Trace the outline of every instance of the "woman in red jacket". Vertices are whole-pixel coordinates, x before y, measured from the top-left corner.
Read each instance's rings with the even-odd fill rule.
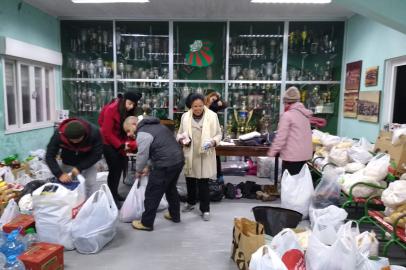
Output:
[[[103,151],[109,170],[107,182],[113,196],[116,201],[123,201],[124,199],[118,193],[118,188],[121,175],[127,164],[128,160],[126,154],[126,143],[127,137],[125,132],[122,127],[124,121],[128,116],[135,115],[135,110],[138,102],[141,97],[141,94],[132,92],[126,92],[123,97],[117,99],[103,108],[98,120],[101,130],[103,141]]]

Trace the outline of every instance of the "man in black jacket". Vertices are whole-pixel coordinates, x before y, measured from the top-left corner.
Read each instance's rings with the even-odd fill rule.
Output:
[[[180,205],[179,196],[176,186],[178,179],[184,165],[184,156],[181,148],[170,129],[160,123],[159,119],[152,117],[146,117],[135,125],[136,133],[136,138],[138,149],[136,167],[137,176],[142,176],[148,174],[147,165],[149,159],[151,163],[151,170],[149,174],[149,178],[145,193],[145,198],[144,203],[145,209],[140,221],[136,220],[132,222],[132,226],[136,229],[149,231],[153,230],[153,226],[159,204],[165,193],[169,206],[168,211],[163,217],[176,223],[180,222]],[[135,116],[133,121],[137,122]]]
[[[47,147],[46,156],[46,162],[52,173],[63,183],[71,182],[73,177],[79,174],[83,175],[85,179],[87,197],[97,190],[96,179],[97,173],[95,165],[102,157],[103,147],[101,136],[98,128],[83,119],[71,118],[62,122],[52,137]],[[55,157],[60,153],[62,164],[60,167]]]

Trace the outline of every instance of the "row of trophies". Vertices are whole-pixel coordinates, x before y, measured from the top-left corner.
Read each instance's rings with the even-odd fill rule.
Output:
[[[243,59],[257,59],[267,61],[274,61],[282,57],[283,47],[283,40],[281,35],[275,35],[279,37],[279,38],[274,37],[270,38],[260,37],[250,37],[253,36],[261,36],[259,35],[245,35],[249,38],[234,37],[230,38],[230,60]]]
[[[113,49],[113,40],[111,30],[102,29],[99,25],[97,28],[83,28],[78,31],[72,36],[70,38],[70,51],[75,54],[79,53],[84,54],[94,53],[99,55],[112,53]]]
[[[301,102],[309,109],[315,113],[319,113],[323,112],[317,110],[323,110],[324,113],[334,113],[334,102],[332,92],[333,91],[329,88],[322,90],[319,85],[314,85],[309,88],[307,86],[300,89],[301,98]],[[324,109],[321,107],[325,106]]]
[[[97,58],[96,60],[88,59],[90,60],[82,60],[78,58],[68,57],[67,60],[67,65],[72,73],[71,78],[75,78],[79,79],[82,78],[99,79],[112,78],[113,75],[112,70],[112,66],[111,62],[105,61],[101,58]]]
[[[337,51],[337,42],[334,31],[334,25],[332,28],[330,33],[326,32],[322,33],[318,33],[312,30],[308,30],[305,25],[302,30],[297,29],[289,33],[289,53],[318,54],[335,54]]]
[[[261,65],[260,68],[243,68],[239,65],[234,65],[230,67],[230,76],[231,80],[280,80],[280,72],[279,74],[280,67],[279,62],[268,62]]]
[[[158,79],[160,80],[165,79],[169,79],[169,71],[167,66],[163,66],[159,67],[157,66],[153,66],[150,68],[138,67],[138,68],[134,65],[122,62],[118,62],[117,67],[117,72],[118,70],[117,76],[122,79]]]
[[[113,90],[111,84],[105,85],[107,84],[87,83],[74,83],[72,82],[66,92],[69,97],[71,101],[71,106],[70,110],[75,113],[90,112],[99,112],[103,107],[103,106],[111,101],[113,97]]]
[[[117,54],[122,60],[131,61],[163,61],[167,62],[169,58],[168,49],[168,35],[160,35],[131,33],[127,33],[125,27],[116,27],[116,38]]]
[[[143,109],[144,113],[144,115],[150,114],[150,111],[152,111],[152,115],[156,115],[156,110],[161,109],[167,109],[169,106],[169,94],[168,90],[164,90],[163,92],[157,92],[159,91],[151,92],[141,92],[142,96],[138,103],[138,106]]]
[[[302,55],[302,62],[300,69],[293,66],[289,67],[288,70],[287,77],[289,81],[329,81],[333,80],[333,65],[332,61],[328,60],[324,64],[320,65],[320,63],[315,63],[311,67],[305,66],[304,61],[306,55]]]

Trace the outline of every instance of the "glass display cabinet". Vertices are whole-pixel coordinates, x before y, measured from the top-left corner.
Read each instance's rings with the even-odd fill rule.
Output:
[[[177,125],[185,108],[185,97],[193,91],[206,95],[212,91],[217,91],[228,104],[228,108],[219,114],[219,120],[227,137],[235,137],[240,134],[256,130],[264,133],[276,130],[281,110],[281,97],[287,88],[294,85],[300,89],[302,102],[318,116],[328,119],[328,125],[324,130],[334,134],[337,128],[338,110],[344,30],[344,21],[303,22],[296,21],[270,22],[212,22],[132,21],[61,21],[61,36],[63,59],[63,99],[64,109],[70,110],[71,115],[83,117],[96,122],[99,109],[122,91],[139,91],[143,96],[138,105],[141,114],[153,115],[162,119],[173,119]]]

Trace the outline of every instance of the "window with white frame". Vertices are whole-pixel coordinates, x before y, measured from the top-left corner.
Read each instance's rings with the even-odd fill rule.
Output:
[[[6,132],[15,132],[28,130],[50,126],[53,124],[55,107],[54,67],[49,65],[10,59],[4,59],[4,103]]]

